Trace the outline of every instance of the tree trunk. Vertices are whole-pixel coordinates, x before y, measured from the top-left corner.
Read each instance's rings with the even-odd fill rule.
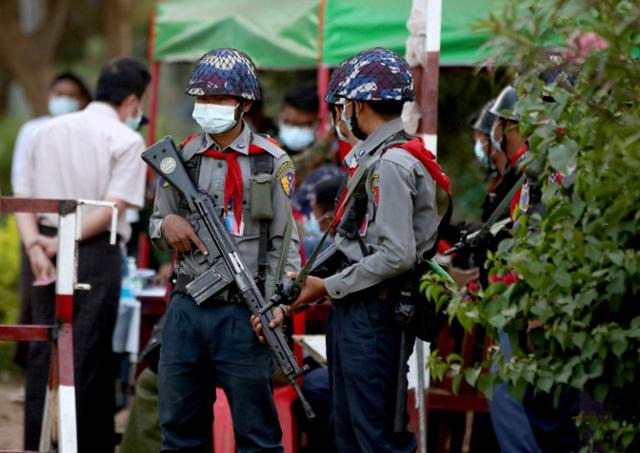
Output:
[[[20,62],[13,64],[12,72],[15,79],[19,82],[32,109],[34,116],[40,116],[48,113],[48,91],[49,85],[54,75],[54,70],[53,59],[38,63],[24,64]]]
[[[47,15],[45,19],[36,30],[28,34],[21,29],[18,16],[17,0],[0,0],[0,28],[4,36],[0,41],[0,59],[2,59],[2,66],[7,68],[12,78],[21,85],[35,115],[41,115],[47,113],[47,100],[48,86],[53,75],[55,56],[69,12],[69,0],[48,0],[46,9]]]
[[[104,3],[104,21],[107,55],[110,59],[118,57],[130,56],[132,52],[131,0],[106,0]]]
[[[9,98],[9,91],[11,84],[12,78],[5,66],[0,65],[0,116],[5,115],[7,111]]]

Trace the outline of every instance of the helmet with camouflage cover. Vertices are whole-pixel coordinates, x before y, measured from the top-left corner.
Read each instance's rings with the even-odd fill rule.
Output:
[[[347,64],[350,59],[347,59],[341,63],[333,72],[329,81],[327,92],[325,96],[324,101],[329,104],[337,104],[339,99],[336,95],[336,91],[339,83],[344,79],[346,74]]]
[[[249,56],[243,52],[232,48],[220,48],[208,52],[199,59],[194,68],[185,93],[192,96],[223,95],[233,96],[252,101],[261,99],[261,91],[259,82],[257,78],[255,65]]]
[[[414,84],[410,66],[405,59],[390,50],[378,47],[366,50],[344,62],[344,75],[337,82],[334,90],[328,93],[328,97],[342,97],[350,100],[367,101],[411,101],[415,100]]]
[[[497,117],[503,119],[518,122],[519,120],[519,114],[516,113],[516,105],[518,101],[518,93],[516,88],[508,84],[501,92],[496,99],[492,107],[492,108],[488,111]]]

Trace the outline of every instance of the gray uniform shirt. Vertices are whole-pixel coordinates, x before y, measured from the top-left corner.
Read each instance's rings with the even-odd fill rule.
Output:
[[[270,223],[268,236],[269,240],[267,257],[268,261],[266,286],[267,298],[271,294],[276,267],[283,245],[283,241],[287,220],[291,215],[291,197],[292,191],[286,183],[293,181],[294,170],[292,162],[285,152],[275,147],[271,147],[265,150],[274,157],[272,192],[273,219]],[[249,146],[254,140],[254,135],[245,123],[241,133],[228,147],[225,151],[233,150],[242,154],[236,159],[242,171],[243,187],[243,214],[244,230],[240,233],[232,236],[250,271],[255,275],[258,269],[258,262],[260,221],[251,218],[249,206],[251,167],[249,153]],[[188,211],[180,206],[181,197],[176,189],[168,185],[159,184],[156,190],[153,214],[150,219],[149,231],[152,241],[159,249],[166,250],[170,248],[162,236],[161,224],[164,218],[171,213],[186,217]],[[209,194],[218,207],[223,201],[227,165],[226,161],[206,157],[201,160],[198,182],[199,189]],[[178,263],[176,268],[177,274],[184,274],[194,277],[207,270],[207,265],[188,252]],[[212,148],[220,150],[217,144],[205,133],[195,139],[197,146],[186,146],[181,152],[183,160],[187,162],[195,153],[201,153]],[[296,271],[300,269],[299,241],[294,221],[285,272]]]
[[[329,295],[333,299],[341,299],[351,294],[368,288],[406,272],[414,266],[417,257],[431,248],[435,242],[439,221],[436,208],[436,184],[421,162],[403,149],[392,148],[383,153],[383,142],[403,129],[402,121],[398,118],[383,125],[364,141],[357,144],[346,158],[347,164],[351,166],[368,154],[373,156],[366,176],[367,208],[366,219],[360,231],[363,242],[374,252],[364,257],[357,239],[352,241],[337,233],[335,240],[337,248],[355,263],[324,281]]]

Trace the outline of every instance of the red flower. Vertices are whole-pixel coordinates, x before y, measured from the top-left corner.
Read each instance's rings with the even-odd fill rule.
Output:
[[[469,292],[473,294],[477,293],[477,292],[479,288],[477,281],[474,280],[467,283],[467,288]]]
[[[507,287],[517,282],[518,278],[516,274],[512,271],[510,271],[510,272],[502,276],[497,275],[493,275],[489,277],[490,282],[492,283],[503,282]]]

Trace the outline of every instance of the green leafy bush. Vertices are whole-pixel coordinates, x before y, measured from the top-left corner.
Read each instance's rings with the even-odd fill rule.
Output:
[[[0,262],[2,266],[2,272],[0,272],[0,323],[16,322],[17,318],[18,300],[19,260],[19,250],[20,240],[13,216],[0,223]]]
[[[19,263],[19,252],[20,240],[13,216],[0,220],[0,261],[2,268],[0,275],[0,324],[17,323],[19,301],[18,297]],[[11,342],[0,342],[0,370],[15,369],[12,360],[15,343]]]
[[[532,160],[544,163],[544,172],[536,179],[542,187],[543,216],[521,217],[512,237],[502,242],[495,256],[488,257],[493,283],[477,292],[448,287],[434,298],[451,317],[468,329],[480,324],[495,338],[499,329],[507,332],[514,350],[512,359],[504,361],[498,348],[494,358],[499,367],[497,373],[487,373],[488,364],[452,364],[434,354],[429,362],[433,373],[441,376],[449,369],[490,395],[495,380],[507,382],[515,396],[522,396],[527,387],[558,396],[567,387],[585,391],[605,408],[602,417],[580,416],[577,422],[593,431],[591,446],[598,445],[606,450],[640,451],[640,305],[638,301],[640,277],[640,72],[637,58],[640,48],[640,3],[632,1],[606,0],[558,0],[549,2],[507,1],[503,14],[487,23],[495,37],[491,42],[493,59],[518,70],[520,130],[529,137]],[[551,67],[550,50],[562,56],[559,67],[574,80],[572,85],[561,81],[545,86],[538,76]],[[566,187],[549,181],[558,172],[569,174],[575,169],[575,183]],[[422,287],[433,296],[433,287],[446,285],[437,277],[426,276]],[[585,49],[585,42],[601,36],[607,44]],[[504,284],[506,275],[511,275],[512,284]]]

